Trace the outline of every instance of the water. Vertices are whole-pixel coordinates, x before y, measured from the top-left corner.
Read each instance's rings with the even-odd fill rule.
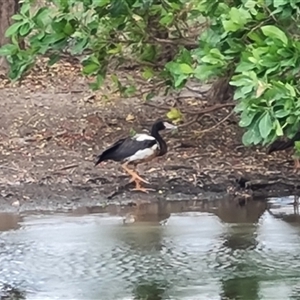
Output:
[[[127,299],[159,300],[166,299],[220,299],[224,300],[235,299],[251,300],[258,299],[300,299],[300,222],[288,198],[278,201],[272,200],[271,210],[267,210],[266,202],[249,202],[242,207],[232,201],[224,201],[210,205],[201,202],[179,203],[141,204],[130,211],[118,211],[117,207],[106,208],[111,213],[86,215],[79,211],[72,215],[32,215],[19,217],[6,214],[0,215],[0,299],[81,299]],[[123,224],[122,213],[130,223]]]

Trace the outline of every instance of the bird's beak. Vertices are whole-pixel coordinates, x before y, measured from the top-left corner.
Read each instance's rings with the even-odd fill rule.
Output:
[[[170,123],[166,122],[164,122],[164,125],[166,129],[168,129],[172,130],[172,131],[177,129],[178,127]]]

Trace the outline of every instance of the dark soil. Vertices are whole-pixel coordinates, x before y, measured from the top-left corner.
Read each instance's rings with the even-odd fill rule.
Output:
[[[300,181],[294,172],[291,154],[284,151],[267,156],[265,149],[245,148],[241,142],[241,131],[236,124],[235,117],[231,117],[217,127],[218,122],[229,113],[231,108],[225,108],[206,115],[199,121],[184,127],[184,122],[189,123],[189,114],[185,115],[182,128],[174,135],[162,133],[169,146],[168,155],[137,167],[140,174],[149,181],[156,192],[145,194],[130,191],[130,187],[127,183],[129,179],[122,171],[118,163],[108,162],[94,168],[95,156],[118,138],[129,134],[130,130],[140,131],[149,128],[155,119],[165,117],[167,107],[176,100],[167,101],[163,98],[158,98],[147,104],[142,100],[137,98],[123,99],[106,87],[97,92],[91,91],[88,86],[88,80],[82,77],[77,67],[66,63],[48,69],[37,68],[21,82],[12,85],[3,79],[0,94],[0,210],[26,210],[39,209],[44,210],[71,209],[81,206],[103,205],[109,201],[124,202],[137,200],[176,199],[210,199],[223,198],[230,195],[239,201],[253,197],[265,197],[296,193]],[[189,96],[181,96],[180,104],[187,111],[193,112],[209,104]]]

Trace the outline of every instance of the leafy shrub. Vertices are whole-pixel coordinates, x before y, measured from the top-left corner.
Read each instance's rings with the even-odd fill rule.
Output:
[[[119,67],[131,60],[141,65],[143,78],[148,81],[160,78],[168,85],[181,89],[189,78],[193,78],[204,81],[230,75],[230,85],[234,87],[235,110],[240,116],[239,125],[246,129],[242,139],[245,145],[269,144],[279,136],[293,137],[300,127],[299,75],[300,66],[299,15],[299,0],[222,0],[192,0],[188,1],[178,0],[86,0],[82,1],[68,0],[55,0],[33,12],[31,0],[25,0],[19,13],[13,17],[15,23],[7,30],[6,35],[11,37],[11,44],[5,45],[0,49],[0,54],[6,56],[11,66],[9,77],[16,80],[33,64],[38,55],[50,54],[50,64],[55,63],[66,49],[72,55],[82,55],[83,74],[97,76],[91,87],[97,89],[103,82],[109,69],[112,73]],[[134,87],[124,87],[115,75],[111,77],[119,89],[128,94],[135,91]],[[17,41],[21,38],[26,38],[27,45],[26,49],[20,49]]]

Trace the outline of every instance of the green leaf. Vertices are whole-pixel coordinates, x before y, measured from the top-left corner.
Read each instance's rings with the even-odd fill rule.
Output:
[[[50,16],[50,9],[47,7],[41,7],[37,12],[32,19],[40,28],[44,28],[44,23],[45,25],[46,21]]]
[[[19,32],[20,36],[24,37],[28,35],[30,33],[31,29],[31,25],[28,23],[23,24],[19,29]]]
[[[89,38],[85,37],[83,38],[74,45],[71,49],[71,54],[74,55],[78,54],[82,54],[82,53],[87,46],[88,44],[88,39]]]
[[[123,94],[124,94],[125,97],[130,97],[134,95],[137,89],[136,90],[136,86],[131,85],[127,87],[126,88]]]
[[[73,34],[75,30],[70,22],[67,22],[63,30],[65,34],[70,36],[71,35]]]
[[[290,113],[290,111],[282,109],[275,112],[275,117],[278,118],[283,118],[289,115]]]
[[[219,67],[214,65],[201,64],[197,66],[194,72],[194,77],[202,81],[204,81],[214,76],[217,76],[220,71],[220,69]]]
[[[300,141],[295,141],[295,146],[294,147],[299,154],[300,151]]]
[[[12,16],[11,19],[16,20],[14,21],[19,21],[24,20],[24,17],[23,16],[19,14],[16,14]]]
[[[7,44],[3,46],[0,49],[0,56],[2,56],[13,55],[17,53],[18,49],[18,47],[16,45],[12,44]]]
[[[132,137],[135,135],[136,135],[137,132],[132,128],[131,128],[129,132],[129,136]]]
[[[222,23],[225,30],[225,31],[230,32],[234,32],[240,29],[240,26],[232,21],[230,20],[223,20]]]
[[[94,6],[98,6],[101,7],[105,6],[110,3],[110,0],[92,0]]]
[[[296,92],[293,86],[288,83],[285,84],[286,89],[288,89],[290,93],[291,97],[296,97]]]
[[[179,74],[181,75],[175,76],[175,80],[174,87],[177,88],[183,87],[185,83],[187,78],[188,78],[187,75],[183,74]]]
[[[247,131],[243,134],[242,139],[242,143],[246,146],[248,146],[252,144],[254,139],[254,133],[253,129],[251,129]]]
[[[223,26],[226,32],[234,32],[240,29],[244,28],[244,27],[247,23],[250,18],[251,20],[251,16],[248,11],[240,7],[239,9],[235,7],[232,7],[230,10],[229,15],[227,15],[227,19],[222,21]]]
[[[90,62],[86,64],[83,68],[83,73],[86,75],[90,75],[94,73],[99,70],[99,64],[93,63],[95,62],[90,61]]]
[[[58,21],[56,20],[51,23],[52,28],[56,33],[60,34],[64,32],[64,29],[67,23],[68,22],[64,19]]]
[[[255,65],[251,63],[243,61],[241,62],[237,65],[235,72],[236,71],[238,73],[242,73],[246,71],[249,71],[255,68]]]
[[[172,14],[171,12],[167,14],[162,17],[159,21],[160,24],[166,26],[167,26],[171,25],[174,20],[175,16],[174,17],[173,12]]]
[[[262,26],[261,29],[264,35],[273,39],[277,39],[281,41],[283,44],[287,45],[288,41],[288,39],[285,33],[277,27],[272,25],[264,25],[266,26]]]
[[[22,15],[26,15],[27,17],[29,16],[30,6],[31,8],[31,3],[29,2],[25,2],[21,4],[20,12]]]
[[[180,121],[182,119],[182,115],[180,111],[181,110],[179,110],[175,108],[171,108],[169,112],[166,115],[168,119],[175,121]]]
[[[151,100],[155,97],[155,93],[154,92],[150,92],[149,94],[148,92],[145,98],[146,103],[147,102]]]
[[[283,131],[280,123],[276,118],[275,122],[276,128],[276,135],[279,136],[283,136]]]
[[[288,118],[286,120],[287,123],[290,124],[295,124],[297,120],[296,116],[292,115],[288,116]]]
[[[19,28],[25,23],[23,22],[15,22],[17,23],[13,23],[10,27],[9,26],[5,33],[5,37],[9,37],[16,34],[17,33],[18,33]]]
[[[259,131],[263,139],[267,138],[271,131],[273,127],[273,125],[271,117],[269,112],[267,110],[263,115],[259,123]]]
[[[48,65],[52,66],[53,65],[60,60],[60,55],[58,54],[52,54],[49,59],[48,64]]]
[[[246,110],[244,110],[241,116],[241,121],[240,119],[239,126],[242,127],[248,127],[252,122],[255,116],[255,113],[250,113]]]
[[[178,66],[180,66],[180,69],[183,74],[187,74],[188,75],[193,73],[194,71],[192,67],[187,64],[183,63],[182,63]]]
[[[142,75],[144,79],[148,80],[152,78],[153,78],[154,74],[154,73],[153,69],[149,67],[145,67],[143,72]]]

